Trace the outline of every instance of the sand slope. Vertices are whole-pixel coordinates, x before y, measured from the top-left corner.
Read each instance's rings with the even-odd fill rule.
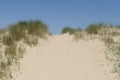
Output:
[[[48,38],[48,41],[40,41],[40,43],[35,47],[29,48],[31,47],[27,47],[27,49],[26,53],[24,57],[21,61],[21,73],[16,77],[14,78],[17,80],[115,80],[113,76],[110,72],[110,68],[107,63],[105,58],[104,51],[104,44],[100,41],[96,39],[92,40],[87,40],[89,41],[83,40],[79,40],[81,41],[76,42],[71,38],[73,37],[66,34],[64,35],[55,35],[51,37]]]

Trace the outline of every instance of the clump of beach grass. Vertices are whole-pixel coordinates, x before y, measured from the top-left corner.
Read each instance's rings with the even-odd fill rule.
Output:
[[[38,39],[41,38],[46,38],[46,35],[49,35],[49,33],[47,25],[45,24],[40,20],[30,20],[28,21],[19,21],[18,23],[9,25],[8,28],[4,29],[5,30],[0,30],[0,43],[2,46],[0,47],[1,51],[0,56],[0,80],[7,80],[12,78],[13,76],[12,77],[12,72],[11,68],[13,64],[15,66],[18,67],[19,65],[19,59],[22,58],[25,52],[25,48],[24,44],[26,44],[30,46],[34,45],[34,46],[38,44]]]
[[[83,29],[79,28],[75,29],[68,26],[64,27],[62,30],[62,34],[69,33],[70,35],[78,33]]]

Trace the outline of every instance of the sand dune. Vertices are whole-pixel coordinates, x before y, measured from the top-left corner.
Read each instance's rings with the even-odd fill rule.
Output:
[[[109,71],[111,71],[111,67],[108,64],[105,57],[105,50],[103,42],[97,39],[89,40],[84,40],[74,41],[72,36],[66,34],[64,35],[54,35],[51,37],[49,37],[47,41],[41,40],[40,40],[39,44],[35,47],[27,47],[27,49],[23,59],[21,61],[21,70],[17,76],[13,77],[17,80],[115,80],[115,79],[114,75]]]

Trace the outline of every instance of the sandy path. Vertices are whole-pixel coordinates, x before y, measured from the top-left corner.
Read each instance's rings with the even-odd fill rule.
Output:
[[[31,48],[28,47],[25,56],[22,60],[21,63],[21,74],[15,79],[18,80],[115,80],[109,69],[108,64],[106,64],[106,61],[104,53],[104,47],[102,42],[98,40],[91,40],[87,41],[81,40],[77,42],[76,42],[72,40],[72,36],[64,35],[60,35],[56,36],[50,37],[48,41],[43,41],[39,43],[40,44],[35,47]]]

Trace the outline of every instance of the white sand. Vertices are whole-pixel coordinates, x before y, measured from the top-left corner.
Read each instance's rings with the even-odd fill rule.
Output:
[[[103,42],[99,40],[96,39],[87,41],[83,40],[76,42],[72,39],[72,36],[66,35],[54,35],[47,40],[49,41],[40,41],[40,43],[35,47],[29,48],[31,47],[27,47],[27,49],[26,53],[24,57],[21,61],[21,74],[14,78],[17,80],[115,80],[113,74],[109,72],[111,68],[109,67],[107,62],[106,61],[105,55],[104,51],[105,51]]]

